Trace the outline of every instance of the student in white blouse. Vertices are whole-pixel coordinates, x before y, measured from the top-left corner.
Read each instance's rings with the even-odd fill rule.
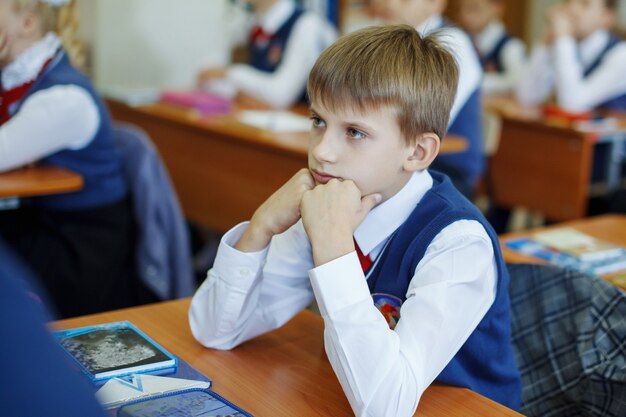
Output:
[[[478,53],[485,73],[482,84],[482,91],[484,95],[513,93],[526,63],[526,51],[523,42],[519,39],[512,36],[507,32],[502,20],[505,8],[505,0],[461,0],[459,14],[459,25],[471,36]]]
[[[616,20],[617,0],[568,0],[550,10],[547,19],[548,24],[542,41],[534,48],[529,65],[517,90],[517,97],[520,102],[527,105],[537,105],[548,99],[552,92],[556,91],[557,105],[570,112],[583,112],[603,107],[621,110],[626,110],[626,78],[623,73],[626,66],[626,43],[609,32]]]
[[[198,75],[200,85],[210,90],[222,91],[233,90],[242,97],[250,98],[275,108],[287,108],[299,102],[303,102],[307,76],[310,69],[321,52],[336,39],[337,33],[334,27],[324,18],[313,12],[304,10],[296,6],[292,0],[248,0],[254,11],[254,18],[234,31],[231,41],[233,46],[247,44],[249,64],[236,64],[226,68],[207,68]]]
[[[509,340],[508,279],[496,236],[480,212],[453,187],[447,176],[427,170],[439,151],[440,140],[445,134],[457,87],[458,69],[454,58],[433,35],[423,38],[410,25],[370,27],[344,36],[323,52],[313,68],[308,81],[312,124],[309,146],[309,168],[300,171],[256,210],[250,221],[237,225],[222,238],[215,264],[193,298],[189,314],[192,333],[204,346],[227,350],[282,325],[316,299],[325,323],[324,347],[356,416],[412,416],[425,389],[434,381],[468,387],[512,407],[519,407],[521,387]]]
[[[69,60],[73,53],[74,3],[69,0],[7,0],[0,3],[0,172],[32,163],[64,167],[79,173],[85,182],[81,189],[72,193],[37,196],[22,202],[20,209],[0,212],[0,234],[40,278],[61,316],[67,317],[134,305],[138,300],[135,296],[136,273],[134,263],[134,226],[130,201],[121,159],[114,144],[109,114],[90,82]]]

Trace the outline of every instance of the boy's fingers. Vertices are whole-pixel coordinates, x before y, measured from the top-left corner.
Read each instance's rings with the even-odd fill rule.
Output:
[[[372,208],[376,206],[382,200],[382,196],[380,194],[376,193],[374,194],[370,194],[366,196],[362,197],[361,201],[362,203],[362,207],[365,211],[365,213],[369,212]]]

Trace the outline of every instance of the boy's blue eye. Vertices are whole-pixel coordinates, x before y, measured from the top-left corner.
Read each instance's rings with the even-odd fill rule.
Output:
[[[313,127],[320,128],[325,126],[325,122],[320,118],[316,116],[311,116],[310,118],[312,121]]]
[[[347,131],[348,135],[353,138],[356,139],[364,139],[366,138],[366,134],[358,130],[353,128],[349,128]]]

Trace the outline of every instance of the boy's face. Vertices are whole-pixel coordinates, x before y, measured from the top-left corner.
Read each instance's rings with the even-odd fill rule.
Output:
[[[502,9],[500,2],[492,0],[462,0],[460,4],[459,15],[461,25],[465,30],[471,34],[477,34],[484,30],[489,23],[501,17]]]
[[[414,27],[418,26],[434,15],[442,13],[446,4],[446,0],[374,0],[377,4],[377,9],[383,14],[382,18],[389,24],[407,24]]]
[[[310,136],[308,158],[310,171],[317,185],[326,183],[334,178],[353,180],[363,195],[380,193],[384,201],[398,192],[407,182],[412,173],[404,169],[405,160],[413,153],[412,147],[407,144],[400,130],[394,109],[385,107],[363,113],[355,112],[349,109],[332,112],[314,101],[311,103],[312,125]]]
[[[607,7],[604,0],[565,0],[564,3],[566,10],[571,21],[575,37],[580,40],[583,39],[598,29],[610,29],[614,22],[615,16],[615,12]]]

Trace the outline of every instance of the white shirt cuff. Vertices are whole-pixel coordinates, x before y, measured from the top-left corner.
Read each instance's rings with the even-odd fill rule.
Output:
[[[269,246],[260,251],[254,252],[243,252],[236,249],[234,247],[248,227],[249,222],[242,222],[229,231],[223,236],[218,249],[218,253],[213,268],[218,276],[229,277],[229,283],[231,286],[247,290],[255,278],[265,262],[268,252]]]
[[[352,252],[309,271],[309,275],[314,293],[321,313],[326,317],[332,317],[335,313],[365,300],[371,300],[371,296],[363,273],[356,252]]]

